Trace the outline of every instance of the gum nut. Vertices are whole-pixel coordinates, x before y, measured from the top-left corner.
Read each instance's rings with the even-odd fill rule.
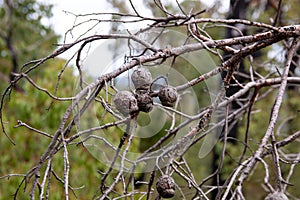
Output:
[[[171,177],[167,175],[162,175],[164,176],[159,177],[157,181],[156,186],[158,192],[161,197],[166,198],[172,198],[174,196],[175,192],[175,183],[172,177]]]
[[[172,105],[173,107],[174,101],[175,103],[178,97],[178,94],[176,89],[175,88],[171,86],[169,86],[161,88],[158,94],[160,100],[162,104],[162,105],[171,107]]]
[[[141,94],[137,96],[137,100],[138,106],[140,111],[145,112],[146,112],[146,113],[151,111],[153,107],[153,101],[152,97],[148,94],[144,93],[146,94]]]
[[[127,91],[118,91],[113,100],[116,108],[119,112],[125,116],[132,114],[138,111],[137,99],[135,97],[131,92]]]
[[[149,70],[141,67],[135,70],[134,70],[131,76],[131,78],[135,88],[138,89],[144,89],[149,87],[152,82],[152,76]]]
[[[275,191],[275,192],[268,194],[268,196],[264,199],[267,200],[288,200],[288,197],[282,192]]]

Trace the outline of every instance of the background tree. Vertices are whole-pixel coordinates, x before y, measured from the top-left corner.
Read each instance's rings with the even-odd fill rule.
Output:
[[[160,1],[146,2],[151,11],[140,10],[138,5],[130,1],[112,1],[119,10],[115,13],[73,14],[77,21],[67,35],[83,24],[91,24],[87,31],[71,43],[62,44],[52,53],[45,57],[27,62],[15,76],[12,82],[4,92],[1,105],[1,120],[4,133],[30,148],[36,147],[33,141],[25,142],[28,137],[38,137],[42,144],[29,155],[25,170],[5,170],[2,177],[17,180],[12,186],[15,197],[63,198],[68,199],[77,196],[81,199],[134,198],[156,199],[174,196],[179,199],[228,199],[257,199],[272,195],[285,195],[296,200],[299,195],[297,178],[299,157],[298,138],[300,134],[297,118],[299,107],[297,99],[300,80],[297,75],[299,66],[298,55],[300,28],[295,17],[298,7],[289,2],[231,1],[232,11],[240,3],[246,3],[242,20],[240,14],[224,19],[229,15],[218,12],[218,6],[206,11],[201,3],[190,1],[168,3]],[[89,50],[93,44],[104,40],[114,41],[104,50],[114,50],[112,65],[98,74],[89,68],[88,59],[94,55]],[[68,61],[52,59],[72,49],[76,51],[74,72],[67,67]],[[130,76],[138,69],[147,70],[144,74],[139,72],[142,83],[151,73],[152,79],[139,87]],[[21,84],[37,101],[24,101],[23,93],[15,93],[13,87]],[[97,67],[105,67],[103,54],[96,50],[94,56]],[[163,124],[159,131],[142,128],[153,121],[158,126],[162,120]],[[211,168],[213,146],[218,155],[217,170]],[[107,23],[113,28],[108,32],[94,33]],[[237,121],[239,125],[233,138],[229,131]],[[14,107],[15,111],[28,110],[24,114],[10,115]],[[28,130],[19,140],[16,134],[19,130]],[[120,101],[116,100],[122,90],[128,90]],[[12,129],[12,121],[17,121],[17,129]],[[10,149],[7,138],[5,138],[6,149]],[[220,135],[223,131],[221,142],[215,139]],[[220,87],[216,77],[222,77]],[[294,90],[287,90],[287,85],[292,85]],[[145,106],[154,107],[149,113]],[[42,124],[40,116],[47,117]],[[231,30],[237,33],[224,35]],[[3,161],[5,166],[13,165]],[[131,24],[135,29],[127,29]],[[90,159],[90,154],[98,159]],[[175,95],[176,102],[171,102]],[[44,81],[43,75],[49,78]]]
[[[13,78],[13,74],[17,72],[20,64],[24,63],[30,59],[36,59],[45,55],[50,50],[55,48],[54,44],[57,43],[58,36],[56,35],[51,27],[41,23],[41,20],[51,17],[51,10],[52,6],[36,2],[35,0],[21,0],[15,1],[9,0],[1,1],[0,14],[1,21],[0,28],[0,45],[1,55],[0,60],[2,68],[1,69],[1,74],[2,80],[8,82],[7,75],[8,73],[11,81]]]
[[[0,175],[5,181],[0,184],[0,199],[10,199],[17,193],[16,199],[28,199],[28,194],[16,190],[22,181],[24,170],[30,169],[38,160],[40,154],[48,144],[49,140],[34,134],[23,128],[15,128],[22,127],[26,124],[33,127],[46,130],[48,132],[54,132],[67,106],[67,103],[59,103],[52,100],[44,93],[34,89],[33,83],[37,84],[42,88],[46,88],[53,93],[62,94],[71,96],[73,93],[73,81],[75,77],[72,69],[68,68],[64,70],[64,74],[60,79],[60,87],[56,89],[57,85],[57,72],[66,67],[66,60],[58,58],[50,61],[43,65],[41,69],[37,72],[33,72],[27,80],[17,85],[16,90],[9,91],[11,100],[5,106],[5,111],[2,119],[6,128],[15,144],[14,146],[4,137],[0,137],[0,154],[2,155],[0,161]],[[0,87],[1,95],[9,84],[15,73],[20,73],[23,64],[29,60],[34,60],[44,56],[55,50],[57,45],[59,36],[54,33],[53,27],[41,22],[52,16],[52,6],[31,0],[21,1],[1,1],[0,14],[1,20],[0,27],[0,76],[1,82]],[[89,178],[89,171],[95,170],[96,166],[88,164],[88,160],[93,159],[89,154],[84,154],[81,148],[73,148],[76,153],[74,159],[80,164],[74,169],[78,172],[85,174],[85,183]],[[63,191],[59,185],[59,179],[53,180],[54,185],[51,189],[51,198],[57,199],[61,198]],[[93,194],[87,195],[77,194],[78,199],[91,198]],[[63,158],[59,158],[54,161],[58,167],[63,162]],[[82,185],[78,178],[74,178],[74,184]],[[8,178],[4,175],[15,172],[15,176]],[[1,126],[1,134],[4,135]],[[85,185],[89,188],[89,183]],[[23,186],[19,189],[23,191]]]

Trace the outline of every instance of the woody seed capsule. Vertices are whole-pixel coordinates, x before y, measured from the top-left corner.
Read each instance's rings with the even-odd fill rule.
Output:
[[[151,96],[149,94],[145,93],[144,94],[140,94],[137,96],[137,100],[138,106],[140,111],[145,112],[147,113],[151,111],[153,107],[153,100]]]
[[[131,92],[127,91],[118,91],[113,100],[116,108],[119,112],[125,116],[127,116],[136,112],[139,110],[137,103],[137,99],[135,97]]]
[[[168,175],[164,175],[160,177],[159,177],[157,181],[156,186],[158,192],[161,197],[166,198],[172,198],[174,196],[175,192],[175,183],[173,179],[173,178]]]
[[[173,105],[176,101],[178,97],[178,95],[177,91],[174,87],[170,86],[166,86],[166,87],[161,88],[158,94],[158,96],[162,104],[162,105],[170,107],[174,106]]]
[[[135,70],[134,70],[131,76],[131,78],[135,88],[138,89],[149,89],[149,87],[152,81],[152,76],[149,70],[141,67]]]

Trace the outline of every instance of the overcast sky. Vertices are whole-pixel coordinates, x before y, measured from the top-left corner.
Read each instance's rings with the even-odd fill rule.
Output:
[[[72,13],[76,14],[80,14],[106,12],[112,9],[109,6],[106,2],[106,0],[86,0],[82,1],[66,0],[37,0],[41,2],[50,3],[54,5],[53,10],[53,17],[49,20],[52,25],[55,31],[60,35],[64,35],[64,34],[67,30],[71,28],[74,22],[75,18],[74,16],[63,11],[73,12]],[[50,22],[45,22],[48,23]]]
[[[63,41],[64,35],[73,25],[75,21],[75,16],[71,14],[67,14],[66,11],[76,14],[98,13],[105,12],[114,12],[114,10],[109,3],[105,0],[85,0],[81,1],[67,0],[37,0],[41,2],[49,3],[54,5],[53,10],[53,17],[48,21],[45,19],[44,23],[51,24],[57,34],[63,36],[60,42],[61,44]],[[84,65],[88,65],[87,69],[91,70],[91,74],[95,75],[99,75],[101,73],[101,69],[99,72],[99,55],[101,55],[101,63],[108,66],[112,65],[112,52],[108,49],[108,45],[110,45],[111,41],[104,41],[100,45],[96,43],[91,47],[88,59],[86,59]],[[95,22],[91,22],[80,26],[72,31],[72,35],[68,34],[65,42],[68,43],[73,42],[79,36],[91,27],[92,27]],[[101,26],[89,33],[88,35],[95,34],[103,34],[108,33],[109,28],[108,24],[101,23]],[[147,16],[150,11],[146,9],[143,5],[141,0],[133,0],[134,4],[140,12],[144,8],[143,15]],[[74,53],[76,52],[76,48],[74,48],[60,56],[61,58],[67,59],[71,58]],[[206,2],[208,8],[214,4],[214,0],[206,1],[208,0],[202,2]],[[80,18],[75,22],[78,23],[82,20],[87,20],[87,18]],[[127,27],[125,28],[131,30],[136,29],[139,27]],[[70,64],[74,64],[74,60],[72,60]],[[166,1],[170,1],[174,2],[174,0],[163,0]],[[221,2],[229,2],[228,0]]]
[[[50,21],[53,26],[55,30],[58,34],[62,35],[73,25],[75,17],[69,14],[68,16],[64,11],[68,11],[77,14],[96,13],[113,11],[113,8],[108,4],[106,0],[85,0],[81,1],[77,0],[78,1],[70,0],[39,0],[37,1],[43,2],[50,3],[54,5],[53,12],[53,16],[51,20]],[[202,1],[209,7],[213,5],[214,1],[215,0],[208,0],[210,1],[205,0],[207,1]],[[139,7],[139,11],[144,6],[140,4],[141,0],[134,0],[135,4]],[[227,0],[225,1],[222,2],[230,2]],[[145,14],[147,13],[142,13]]]

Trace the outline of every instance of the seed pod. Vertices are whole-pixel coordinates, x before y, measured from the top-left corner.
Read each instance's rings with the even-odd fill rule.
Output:
[[[158,96],[162,104],[162,105],[170,107],[174,106],[173,105],[176,101],[178,97],[178,95],[177,91],[174,87],[170,86],[166,86],[166,87],[161,88],[158,94]]]
[[[152,76],[149,70],[141,67],[135,70],[134,70],[131,76],[131,78],[135,88],[138,90],[139,89],[144,89],[148,90],[150,85],[152,82]]]
[[[138,111],[137,99],[135,97],[131,92],[127,91],[118,91],[113,100],[117,110],[125,116],[132,114]]]
[[[144,94],[140,94],[137,96],[137,100],[138,106],[140,111],[145,112],[147,113],[151,111],[153,107],[153,100],[151,96],[149,94],[145,93]]]
[[[156,184],[156,188],[160,196],[164,198],[172,198],[174,196],[175,192],[175,183],[173,179],[173,178],[168,175],[164,175],[160,177],[159,177]]]
[[[267,198],[266,196],[265,199],[266,200],[288,200],[288,197],[282,192],[275,191],[275,192],[268,194]]]

